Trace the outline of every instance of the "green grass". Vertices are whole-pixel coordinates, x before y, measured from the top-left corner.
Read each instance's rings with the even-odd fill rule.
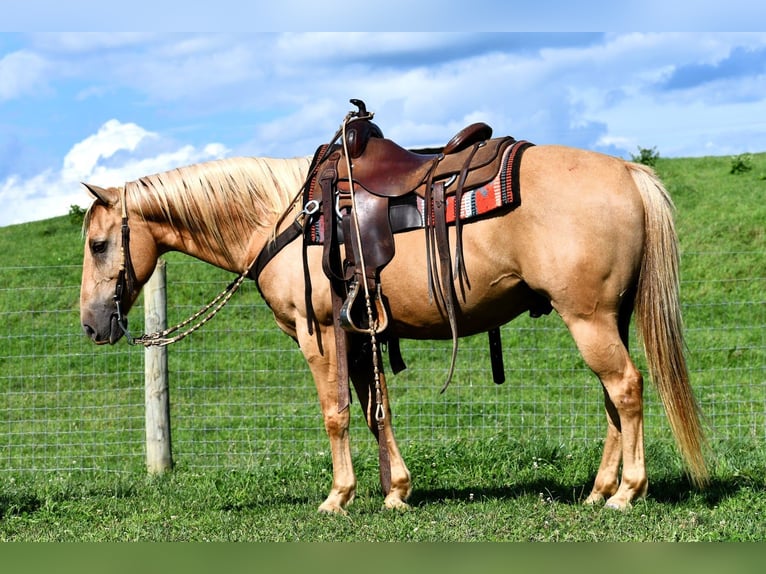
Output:
[[[410,512],[382,512],[375,446],[353,404],[352,450],[360,488],[347,516],[320,516],[315,511],[330,487],[331,470],[321,418],[307,367],[295,345],[277,329],[252,285],[246,285],[217,318],[169,352],[175,471],[165,476],[148,478],[143,467],[143,352],[123,345],[96,349],[78,331],[78,293],[82,246],[79,227],[65,217],[0,229],[0,477],[0,538],[7,540],[462,540],[763,540],[766,403],[766,154],[754,154],[751,171],[730,175],[730,158],[658,159],[656,167],[675,200],[682,248],[682,296],[690,367],[715,450],[712,487],[699,494],[687,484],[653,388],[646,386],[646,429],[650,495],[623,514],[579,505],[588,492],[599,461],[603,424],[600,388],[579,357],[559,317],[520,318],[503,329],[507,382],[499,387],[490,382],[485,337],[462,340],[457,373],[447,393],[439,395],[450,345],[403,342],[407,371],[389,380],[397,436],[414,480]],[[183,319],[227,285],[230,275],[174,253],[168,257],[170,322]],[[139,331],[142,320],[139,307],[131,313],[131,326]],[[643,370],[643,357],[633,354]]]
[[[651,497],[638,501],[625,513],[580,505],[599,456],[598,447],[555,448],[509,440],[478,445],[456,440],[436,449],[411,449],[407,454],[417,482],[409,511],[383,511],[373,457],[355,460],[363,478],[358,496],[346,516],[325,516],[315,512],[330,472],[325,459],[286,460],[278,468],[197,472],[182,468],[162,476],[70,474],[6,481],[0,501],[0,538],[7,540],[62,541],[574,541],[729,541],[764,540],[766,527],[760,518],[766,509],[762,468],[763,453],[740,453],[747,466],[716,476],[710,489],[702,493],[692,491],[679,475],[674,455],[668,448],[648,448],[649,469],[653,477]]]

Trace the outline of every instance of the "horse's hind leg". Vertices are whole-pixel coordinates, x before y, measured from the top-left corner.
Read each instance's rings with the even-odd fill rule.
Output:
[[[372,358],[372,347],[369,342],[358,337],[351,337],[350,341],[349,364],[349,374],[355,389],[368,426],[380,445],[382,440],[386,451],[390,474],[390,488],[385,494],[385,508],[407,508],[406,501],[411,492],[411,479],[410,474],[402,457],[395,439],[391,420],[391,412],[382,364],[378,365],[381,386],[384,417],[383,422],[383,434],[381,438],[376,417],[377,405],[375,393],[374,372]],[[380,472],[385,473],[386,469],[382,468]],[[384,460],[380,464],[387,464]]]
[[[607,432],[600,466],[591,492],[586,500],[586,504],[596,504],[612,496],[617,492],[619,484],[619,469],[622,458],[622,439],[619,424],[619,414],[607,391],[604,386],[604,400],[607,422]]]
[[[618,331],[613,315],[603,313],[596,316],[565,319],[585,361],[598,377],[603,385],[608,426],[602,459],[592,491],[585,502],[595,503],[607,498],[606,506],[613,508],[623,509],[630,505],[631,501],[646,494],[648,483],[645,469],[643,435],[643,379],[630,358],[624,341]],[[622,478],[618,484],[619,465],[622,457]]]

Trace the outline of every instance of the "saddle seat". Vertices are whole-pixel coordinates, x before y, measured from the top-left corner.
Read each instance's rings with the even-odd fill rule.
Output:
[[[453,182],[449,180],[465,170],[467,178],[462,184],[467,188],[477,187],[491,181],[497,173],[496,161],[510,138],[490,139],[493,129],[485,123],[475,123],[464,128],[453,137],[444,148],[417,151],[405,149],[393,141],[376,135],[371,135],[362,147],[363,152],[356,157],[350,152],[352,163],[351,169],[353,182],[371,193],[382,197],[395,198],[414,192],[424,198],[427,193],[426,184],[446,179],[445,189]],[[342,160],[338,165],[338,183],[340,189],[347,191],[349,177],[347,164]],[[352,133],[376,133],[367,128]]]

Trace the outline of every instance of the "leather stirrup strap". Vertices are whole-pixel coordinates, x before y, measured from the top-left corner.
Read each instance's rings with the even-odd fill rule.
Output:
[[[453,346],[450,366],[447,378],[440,392],[445,391],[450,382],[454,372],[458,347],[458,330],[455,303],[456,299],[453,280],[452,267],[446,218],[446,200],[443,182],[438,182],[433,185],[434,226],[436,247],[439,259],[439,284],[438,288],[448,317],[452,338]]]
[[[391,490],[391,466],[388,445],[385,435],[385,427],[389,412],[385,416],[377,420],[377,426],[379,453],[379,466],[380,482],[384,495],[388,495]],[[381,387],[381,397],[387,397],[388,393],[384,375],[382,371],[382,365],[380,353],[378,359],[381,370],[379,378]],[[371,400],[376,400],[375,385],[374,378],[370,382],[371,387],[370,390]],[[385,403],[388,401],[382,398],[384,405],[381,405],[385,413]],[[377,404],[376,407],[373,413],[377,411]]]
[[[340,324],[340,310],[342,306],[345,292],[345,285],[342,279],[342,267],[339,244],[337,234],[334,193],[335,184],[337,179],[337,164],[340,154],[334,153],[328,160],[327,165],[319,175],[318,180],[322,195],[322,211],[324,218],[325,237],[322,262],[323,271],[330,281],[330,287],[333,316],[333,325],[336,353],[337,391],[338,412],[345,410],[350,403],[348,364],[348,343],[346,333]],[[310,298],[311,293],[308,289],[306,306],[311,306]]]
[[[331,285],[331,295],[333,315],[333,328],[335,341],[336,355],[337,389],[337,393],[338,413],[342,412],[350,405],[349,376],[348,366],[349,350],[348,336],[345,329],[341,326],[340,319],[340,310],[343,303],[343,299],[339,293],[335,285]]]

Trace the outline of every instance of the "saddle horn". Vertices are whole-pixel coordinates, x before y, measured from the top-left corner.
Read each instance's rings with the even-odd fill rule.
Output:
[[[383,138],[383,134],[380,128],[370,120],[375,115],[367,111],[366,105],[362,100],[356,99],[351,99],[350,102],[358,108],[358,111],[349,113],[354,119],[348,123],[346,138],[346,143],[348,151],[348,155],[353,159],[360,157],[363,153],[370,138]]]
[[[357,117],[362,118],[372,118],[372,115],[367,111],[365,101],[358,99],[350,99],[350,103],[356,106],[358,110],[352,113]]]

